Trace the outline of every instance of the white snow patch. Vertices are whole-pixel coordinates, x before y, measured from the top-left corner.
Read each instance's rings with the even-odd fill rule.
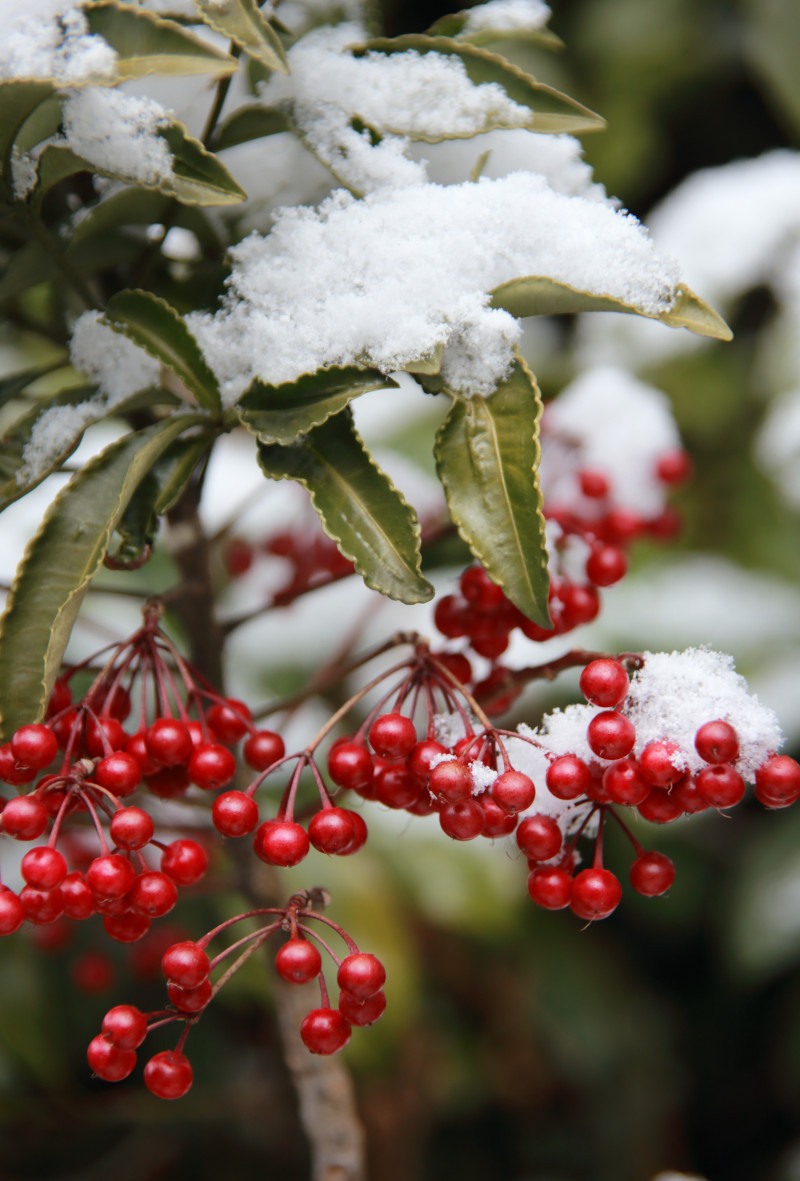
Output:
[[[550,8],[541,0],[489,0],[489,2],[467,9],[467,20],[462,33],[472,33],[484,30],[510,32],[541,29],[547,22],[551,14]]]
[[[14,0],[0,0],[0,24],[3,34],[0,44],[0,79],[52,79],[60,86],[80,85],[89,82],[107,82],[115,79],[117,54],[100,36],[91,34],[87,20],[79,5],[67,0],[26,0],[25,4]]]
[[[171,154],[165,140],[158,134],[158,130],[169,122],[169,113],[153,99],[131,95],[119,90],[102,87],[92,87],[77,92],[67,99],[63,107],[64,142],[76,153],[100,169],[145,184],[156,184],[173,176]]]

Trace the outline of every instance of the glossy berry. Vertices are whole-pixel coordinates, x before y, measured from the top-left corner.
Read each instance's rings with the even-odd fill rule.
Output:
[[[674,743],[654,740],[646,745],[639,756],[638,763],[640,775],[653,786],[662,787],[672,787],[684,774],[683,760],[678,747]]]
[[[556,856],[562,847],[563,839],[561,829],[554,818],[543,815],[532,815],[524,818],[519,824],[516,837],[519,848],[532,861],[546,861]]]
[[[229,791],[216,798],[212,807],[212,820],[215,827],[222,836],[237,837],[252,833],[258,824],[259,812],[258,807],[254,800],[240,791]]]
[[[164,953],[161,960],[161,967],[164,977],[184,988],[193,988],[209,976],[210,962],[206,952],[195,943],[190,941],[183,941],[172,945]]]
[[[604,770],[602,783],[610,802],[631,806],[635,806],[643,802],[652,791],[652,784],[644,780],[640,774],[636,760],[632,758],[627,758],[615,762]]]
[[[422,785],[427,786],[434,760],[443,754],[449,753],[441,743],[431,739],[426,739],[417,743],[407,758],[407,765],[410,772]]]
[[[134,1050],[121,1048],[113,1044],[103,1033],[93,1038],[89,1045],[87,1052],[87,1060],[94,1074],[106,1081],[112,1082],[119,1081],[127,1077],[133,1070],[136,1064],[137,1057]]]
[[[137,942],[149,932],[151,920],[149,916],[137,910],[129,909],[119,914],[103,914],[103,926],[106,933],[111,938],[118,942],[128,944]]]
[[[144,1071],[144,1083],[154,1096],[169,1100],[182,1098],[191,1088],[193,1080],[193,1071],[188,1059],[182,1054],[176,1051],[164,1051],[153,1056],[146,1065]]]
[[[386,1007],[386,998],[382,990],[365,999],[360,999],[343,990],[339,997],[339,1011],[348,1024],[363,1027],[373,1024],[382,1016]]]
[[[678,795],[663,788],[654,787],[647,796],[638,806],[638,812],[645,819],[654,823],[668,823],[678,818],[682,814],[683,809]]]
[[[630,870],[630,879],[632,887],[641,895],[651,897],[661,895],[671,887],[675,878],[675,867],[670,858],[656,851],[650,851],[640,854],[632,864]]]
[[[81,920],[91,917],[96,911],[96,900],[83,874],[77,870],[67,874],[60,886],[64,903],[64,913],[73,920]]]
[[[38,925],[45,925],[56,921],[64,913],[65,905],[60,886],[46,891],[39,890],[27,885],[19,892],[19,898],[24,908],[26,919]]]
[[[25,908],[19,897],[4,885],[0,890],[0,936],[13,935],[22,925],[25,919]]]
[[[595,585],[601,587],[608,587],[620,581],[626,573],[628,568],[628,562],[625,553],[614,545],[601,545],[593,549],[586,563],[585,570],[587,578]]]
[[[181,1012],[192,1013],[197,1013],[207,1006],[212,998],[212,988],[210,980],[206,978],[197,985],[190,988],[184,988],[170,980],[167,985],[167,990],[170,1002]]]
[[[529,875],[527,885],[529,895],[536,904],[546,909],[556,910],[563,909],[569,905],[571,893],[572,881],[571,875],[564,869],[559,867],[540,867],[532,871]]]
[[[555,759],[548,768],[545,779],[546,785],[551,794],[560,800],[571,800],[586,794],[591,786],[591,775],[587,764],[576,756],[568,754]]]
[[[612,872],[601,868],[588,868],[578,873],[573,880],[570,898],[570,908],[581,918],[594,921],[606,918],[615,910],[621,898],[621,887],[619,881]]]
[[[340,850],[339,855],[344,856],[349,856],[359,851],[364,845],[368,838],[368,827],[361,814],[357,812],[351,811],[349,815],[352,821],[354,829],[354,835],[352,840],[344,849]]]
[[[37,770],[25,767],[17,761],[10,743],[0,746],[0,780],[14,786],[22,786],[31,782],[36,776]]]
[[[724,720],[716,720],[705,723],[697,731],[695,737],[695,747],[700,757],[710,764],[719,764],[732,762],[736,760],[739,754],[739,748],[738,737],[734,728]]]
[[[305,938],[289,939],[278,951],[275,963],[278,974],[289,983],[305,984],[314,979],[319,973],[322,967],[321,956],[317,948]]]
[[[128,737],[121,723],[117,718],[106,715],[102,715],[96,719],[90,717],[86,723],[85,740],[86,752],[92,757],[96,758],[105,756],[112,751],[124,748]]]
[[[228,785],[232,780],[236,771],[236,760],[233,754],[224,746],[214,743],[202,743],[194,748],[188,763],[187,769],[189,777],[194,784],[204,790],[218,790]]]
[[[147,1032],[147,1018],[139,1009],[132,1005],[120,1004],[109,1010],[104,1017],[101,1028],[102,1034],[116,1047],[123,1050],[136,1050],[145,1039]]]
[[[184,723],[172,718],[157,718],[146,731],[145,742],[147,752],[152,759],[165,766],[186,765],[194,751],[191,735]]]
[[[472,774],[468,767],[460,761],[455,759],[449,759],[439,763],[431,770],[429,780],[429,788],[432,793],[449,802],[465,799],[472,795],[473,785]]]
[[[484,824],[484,814],[480,804],[474,798],[468,798],[461,800],[451,801],[444,805],[439,814],[440,825],[443,831],[453,839],[461,841],[471,840],[482,833]]]
[[[726,764],[717,764],[705,768],[695,776],[695,782],[699,793],[710,806],[718,808],[724,808],[736,805],[743,798],[745,791],[745,784],[743,779],[733,768]]]
[[[342,1049],[350,1040],[351,1030],[350,1025],[339,1011],[326,1008],[319,1008],[311,1011],[303,1020],[300,1031],[302,1040],[311,1053],[323,1055],[332,1054]]]
[[[374,766],[371,754],[362,744],[348,741],[333,746],[328,756],[328,770],[331,778],[335,784],[346,789],[357,790],[371,783],[373,778]]]
[[[28,885],[39,890],[49,890],[61,884],[66,876],[68,868],[65,858],[58,850],[45,846],[29,849],[22,859],[21,868],[22,875]]]
[[[248,731],[252,717],[250,709],[244,702],[234,699],[228,699],[224,702],[217,703],[208,710],[207,719],[209,725],[220,742],[232,745],[240,740]]]
[[[87,870],[87,883],[98,900],[123,898],[134,884],[136,873],[130,861],[120,854],[109,854],[94,859]]]
[[[337,973],[337,982],[340,988],[361,999],[366,999],[382,989],[386,978],[386,972],[380,960],[372,954],[359,952],[348,955],[342,962]]]
[[[427,794],[427,789],[422,788],[418,780],[408,771],[407,767],[403,765],[389,765],[378,772],[375,779],[374,798],[385,806],[398,809],[407,808],[414,804],[419,798],[422,790]]]
[[[134,850],[143,848],[152,838],[154,834],[154,822],[150,815],[142,809],[135,807],[126,807],[118,810],[111,819],[109,831],[112,840],[117,847],[127,850]]]
[[[142,766],[136,758],[126,750],[118,750],[108,755],[98,763],[93,776],[94,782],[106,788],[118,797],[124,797],[134,792],[141,782],[142,774]]]
[[[308,839],[315,849],[325,854],[335,854],[343,852],[351,845],[356,835],[355,826],[351,812],[343,808],[333,807],[322,809],[311,818],[308,827]]]
[[[179,886],[193,885],[203,877],[208,867],[208,856],[204,848],[192,839],[179,839],[172,842],[162,854],[161,863],[161,870],[171,878]]]
[[[508,770],[499,775],[492,785],[492,797],[499,806],[511,814],[527,810],[533,802],[535,797],[535,786],[530,777],[521,772],[513,770]]]
[[[600,713],[591,719],[587,728],[587,741],[593,752],[602,758],[614,760],[623,758],[629,754],[633,748],[635,740],[635,729],[632,722],[626,717],[618,712],[609,710]]]
[[[589,663],[583,670],[580,677],[580,688],[589,703],[608,709],[612,709],[620,705],[627,695],[629,688],[629,680],[627,672],[619,661],[608,658],[600,658]]]
[[[2,827],[8,835],[19,840],[33,840],[38,838],[44,831],[48,823],[48,811],[40,799],[29,796],[18,796],[8,801],[2,813]]]
[[[242,751],[245,761],[252,769],[260,772],[265,770],[284,757],[285,753],[285,745],[281,736],[275,732],[266,729],[256,731],[249,736],[243,746]]]
[[[773,755],[756,770],[755,779],[755,796],[766,808],[775,809],[785,807],[793,803],[800,798],[800,764],[790,757],[781,755]]]
[[[445,595],[437,601],[434,611],[434,623],[438,631],[447,638],[457,638],[466,635],[470,616],[468,604],[462,599],[454,595]]]
[[[172,910],[178,900],[178,892],[174,881],[164,873],[150,870],[138,875],[134,884],[127,897],[132,907],[151,918],[164,916]]]
[[[267,864],[285,867],[297,864],[303,860],[309,851],[310,843],[308,835],[301,826],[293,822],[268,821],[261,824],[255,832],[253,846],[256,855]]]
[[[398,713],[389,713],[377,717],[369,730],[369,739],[374,751],[380,756],[391,759],[405,758],[417,743],[416,728],[410,719]]]
[[[13,735],[11,741],[11,747],[16,760],[24,766],[38,770],[45,768],[51,763],[58,753],[58,744],[55,736],[50,728],[42,724],[31,724],[20,727]]]
[[[490,792],[484,792],[480,799],[480,805],[484,815],[484,822],[482,830],[482,835],[489,838],[494,838],[509,835],[517,828],[518,819],[517,815],[508,812],[496,803]]]

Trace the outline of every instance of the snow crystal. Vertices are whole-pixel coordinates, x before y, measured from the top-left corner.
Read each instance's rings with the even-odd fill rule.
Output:
[[[66,100],[63,107],[63,122],[65,141],[72,150],[98,168],[144,184],[154,184],[172,177],[172,158],[167,144],[157,131],[168,122],[168,112],[153,99],[131,95],[119,90],[101,87],[92,87],[77,92]]]
[[[365,193],[388,183],[395,186],[417,183],[425,177],[421,167],[403,158],[406,140],[371,145],[369,133],[354,131],[350,123],[355,116],[382,135],[419,137],[470,136],[495,126],[524,127],[531,119],[531,110],[510,100],[502,87],[496,83],[472,84],[462,62],[456,57],[412,51],[389,55],[373,51],[356,58],[346,48],[366,38],[362,26],[354,23],[312,31],[288,51],[289,75],[274,75],[260,90],[261,99],[266,105],[288,104],[298,127],[312,149],[346,185]]]
[[[20,153],[15,144],[11,159],[12,181],[14,196],[19,200],[24,200],[34,188],[37,180],[38,173],[37,169],[38,157],[35,153],[24,152]]]
[[[280,211],[269,236],[251,235],[232,250],[233,267],[229,293],[217,315],[193,314],[188,320],[221,384],[227,405],[235,401],[256,377],[277,385],[327,365],[371,364],[387,374],[431,353],[441,344],[454,346],[447,360],[464,394],[489,394],[507,371],[519,328],[507,313],[486,308],[489,292],[501,283],[528,275],[548,276],[586,291],[613,296],[654,315],[670,308],[679,278],[674,264],[657,256],[642,226],[632,217],[601,204],[553,193],[540,176],[518,173],[506,178],[456,186],[417,185],[401,190],[380,190],[359,201],[339,190],[316,210],[302,207]]]
[[[27,0],[26,4],[15,0],[0,0],[0,24],[3,34],[0,44],[0,79],[52,79],[60,86],[77,85],[92,82],[112,81],[116,72],[117,54],[101,37],[90,33],[88,23],[78,4],[67,0]]]
[[[609,482],[609,500],[613,507],[625,508],[646,517],[656,516],[664,507],[665,487],[655,474],[659,455],[680,448],[680,438],[667,396],[659,390],[637,380],[624,371],[609,366],[596,368],[583,374],[564,389],[557,399],[547,405],[543,427],[543,448],[540,477],[544,498],[549,507],[567,506],[584,515],[601,511],[597,502],[583,496],[578,486],[577,472],[583,468],[605,473]]]
[[[462,33],[473,33],[487,29],[494,31],[538,30],[545,25],[551,14],[550,8],[541,0],[489,0],[489,2],[467,9],[467,20]]]
[[[745,679],[736,673],[732,656],[702,648],[691,648],[682,652],[662,653],[644,652],[644,666],[632,677],[631,688],[621,709],[636,726],[635,754],[639,755],[647,743],[654,740],[668,740],[678,744],[683,756],[683,764],[693,773],[708,766],[695,751],[694,740],[697,729],[706,722],[721,719],[732,725],[738,734],[740,754],[734,765],[745,779],[752,782],[756,768],[782,745],[783,736],[775,713],[750,694]]]

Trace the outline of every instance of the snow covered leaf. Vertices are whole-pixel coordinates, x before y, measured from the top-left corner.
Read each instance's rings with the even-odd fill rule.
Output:
[[[475,14],[482,6],[477,9],[469,9],[456,13],[446,15],[435,22],[428,31],[428,35],[461,39],[475,45],[484,46],[500,41],[517,40],[529,42],[551,49],[563,49],[563,41],[543,24],[538,26],[518,24],[512,25],[504,22],[499,18],[494,21],[488,19],[479,23],[475,19]]]
[[[373,460],[354,428],[350,411],[344,410],[290,445],[260,444],[258,450],[259,465],[269,478],[295,480],[306,487],[327,535],[335,541],[343,555],[351,560],[367,586],[389,597],[408,603],[428,601],[434,594],[433,588],[420,574],[419,525],[416,514]]]
[[[636,314],[659,320],[673,327],[684,327],[699,335],[730,341],[732,333],[722,318],[706,303],[684,284],[678,286],[675,301],[666,310],[655,313],[624,302],[618,298],[581,291],[565,283],[544,276],[529,276],[500,284],[491,294],[491,306],[503,309],[518,317],[546,314],[573,313],[593,311],[610,311]]]
[[[9,160],[13,146],[22,126],[37,107],[52,95],[54,88],[48,81],[11,80],[0,83],[0,159],[3,165],[3,173],[10,180]]]
[[[91,34],[99,35],[117,54],[116,75],[119,80],[139,77],[152,73],[171,75],[210,73],[220,76],[231,75],[237,68],[236,59],[224,52],[214,48],[175,22],[158,17],[146,9],[100,0],[84,8]]]
[[[137,290],[126,290],[117,293],[106,303],[103,322],[129,339],[167,367],[195,397],[199,405],[212,412],[222,411],[218,383],[205,361],[195,340],[180,315],[164,300],[148,292]]]
[[[244,425],[263,443],[288,444],[344,409],[352,399],[371,390],[397,388],[397,383],[378,371],[350,367],[324,369],[301,377],[295,382],[274,386],[255,381],[238,403],[239,416]]]
[[[534,378],[523,361],[518,358],[511,375],[489,398],[479,397],[455,401],[438,434],[435,449],[437,467],[454,523],[474,554],[518,609],[544,627],[549,625],[547,555],[537,469],[539,460],[538,423],[542,407],[540,395]]]
[[[200,142],[189,135],[184,127],[176,121],[172,121],[160,131],[173,157],[172,166],[174,176],[159,183],[158,188],[163,192],[170,193],[179,201],[187,204],[216,205],[236,204],[245,199],[246,195],[217,157],[205,149]]]
[[[262,14],[254,0],[196,0],[197,7],[205,23],[218,32],[230,38],[244,51],[270,69],[288,74],[288,66],[283,46],[276,32]]]
[[[158,529],[160,517],[167,513],[180,497],[209,446],[210,441],[207,436],[176,439],[147,473],[135,491],[125,511],[116,525],[115,534],[120,541],[116,551],[108,554],[109,564],[136,565],[146,560]]]
[[[174,439],[191,428],[208,423],[201,415],[188,414],[168,419],[117,440],[76,473],[50,506],[38,531],[27,548],[10,593],[0,627],[0,722],[7,739],[20,725],[42,716],[86,589],[102,563],[111,534],[139,484]]]
[[[219,151],[240,144],[288,130],[291,124],[283,112],[266,108],[257,104],[250,104],[238,108],[219,128],[213,142],[214,151]]]
[[[576,133],[601,129],[605,124],[601,117],[568,96],[545,84],[541,83],[497,54],[456,39],[438,36],[434,37],[418,34],[410,34],[390,39],[384,38],[373,39],[352,51],[357,57],[374,50],[386,54],[406,53],[410,50],[420,54],[433,53],[456,57],[462,62],[471,81],[476,86],[488,83],[498,84],[513,102],[530,110],[530,118],[526,125],[529,130],[540,132]],[[426,142],[437,142],[449,136],[440,135],[429,136],[418,132],[409,137]],[[397,134],[409,134],[402,128],[397,128]],[[382,129],[388,133],[396,129],[388,126]],[[505,126],[502,121],[495,126]]]

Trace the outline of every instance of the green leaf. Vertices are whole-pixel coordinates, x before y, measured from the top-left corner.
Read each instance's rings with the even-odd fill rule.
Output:
[[[726,323],[709,305],[682,283],[679,287],[675,302],[669,310],[656,315],[611,296],[582,291],[548,277],[531,276],[513,280],[499,286],[492,291],[490,306],[504,309],[517,317],[545,314],[574,313],[594,311],[610,311],[633,314],[659,320],[673,327],[684,327],[697,334],[722,340],[731,340],[732,334]]]
[[[102,37],[119,54],[116,66],[118,80],[135,78],[152,73],[174,75],[212,73],[218,76],[227,76],[236,71],[237,59],[211,46],[175,22],[161,18],[143,8],[100,0],[83,8],[91,32]]]
[[[101,201],[88,211],[75,228],[72,238],[71,250],[88,239],[104,232],[128,226],[149,225],[163,223],[171,207],[171,197],[154,190],[143,190],[135,185],[118,191],[111,196]],[[207,216],[195,206],[185,206],[175,212],[173,207],[171,224],[191,230],[195,234],[202,245],[212,252],[220,252],[221,243]],[[141,241],[137,236],[137,242],[141,248]]]
[[[551,626],[547,607],[549,586],[542,500],[537,478],[539,457],[538,426],[542,405],[536,382],[523,360],[517,359],[511,375],[491,396],[455,401],[437,436],[435,448],[437,467],[454,523],[476,557],[519,609],[542,626]]]
[[[20,371],[0,379],[0,408],[26,390],[29,386],[42,377],[63,366],[66,362],[59,361],[54,363]]]
[[[221,124],[216,134],[213,145],[215,152],[247,142],[289,130],[290,124],[284,112],[254,104],[249,104],[239,108],[225,121]]]
[[[14,143],[22,126],[36,108],[53,94],[54,88],[53,84],[47,81],[17,80],[7,80],[0,83],[0,161],[3,167],[3,171],[10,183],[7,166]]]
[[[115,441],[74,476],[50,506],[38,531],[28,546],[9,595],[0,627],[0,718],[6,739],[23,723],[36,721],[42,716],[85,591],[101,565],[111,534],[144,476],[177,437],[192,427],[206,425],[207,420],[198,415],[189,414],[171,418]]]
[[[311,374],[304,375],[296,381],[276,386],[255,381],[240,400],[237,409],[242,423],[264,443],[289,444],[343,410],[352,399],[371,390],[397,388],[397,383],[376,370],[364,370],[353,367],[323,369]]]
[[[277,34],[252,0],[195,0],[205,23],[218,32],[230,38],[244,51],[270,69],[288,74],[289,69],[284,48]]]
[[[315,428],[292,445],[258,444],[259,465],[269,478],[295,480],[306,487],[327,535],[335,541],[343,555],[353,561],[356,569],[368,586],[390,597],[408,603],[427,601],[434,595],[433,587],[420,575],[419,525],[414,511],[375,463],[354,428],[350,411],[346,409]]]
[[[459,39],[474,45],[482,46],[501,41],[522,41],[536,44],[549,49],[563,49],[563,41],[548,28],[494,28],[487,28],[472,32],[464,31],[468,21],[468,9],[454,14],[449,14],[436,21],[428,31],[428,36],[439,36]]]
[[[0,278],[0,304],[10,301],[24,291],[53,277],[57,272],[53,259],[39,242],[32,238],[21,247],[12,255],[4,272]]]
[[[174,504],[185,490],[197,466],[210,444],[208,437],[201,436],[196,438],[179,438],[173,442],[142,480],[116,526],[115,533],[120,542],[116,552],[108,555],[114,562],[127,565],[138,564],[147,558],[158,529],[159,520]]]
[[[126,290],[113,295],[105,306],[103,320],[108,326],[125,336],[167,367],[194,395],[199,405],[215,413],[220,413],[222,409],[218,384],[214,375],[206,363],[195,339],[178,313],[164,300],[150,293],[139,290]]]
[[[601,129],[606,124],[602,118],[571,98],[532,77],[497,54],[464,41],[440,36],[432,37],[419,34],[410,34],[390,39],[384,38],[373,39],[353,51],[356,57],[373,50],[388,54],[412,51],[422,54],[432,52],[459,58],[473,84],[495,83],[501,86],[512,101],[530,110],[531,114],[524,126],[535,132],[562,132],[577,133]],[[416,133],[411,138],[431,143],[455,136],[429,136]],[[490,125],[498,128],[512,125],[498,120]],[[397,128],[397,134],[408,134],[401,128]],[[392,132],[392,128],[388,126],[381,130]]]

